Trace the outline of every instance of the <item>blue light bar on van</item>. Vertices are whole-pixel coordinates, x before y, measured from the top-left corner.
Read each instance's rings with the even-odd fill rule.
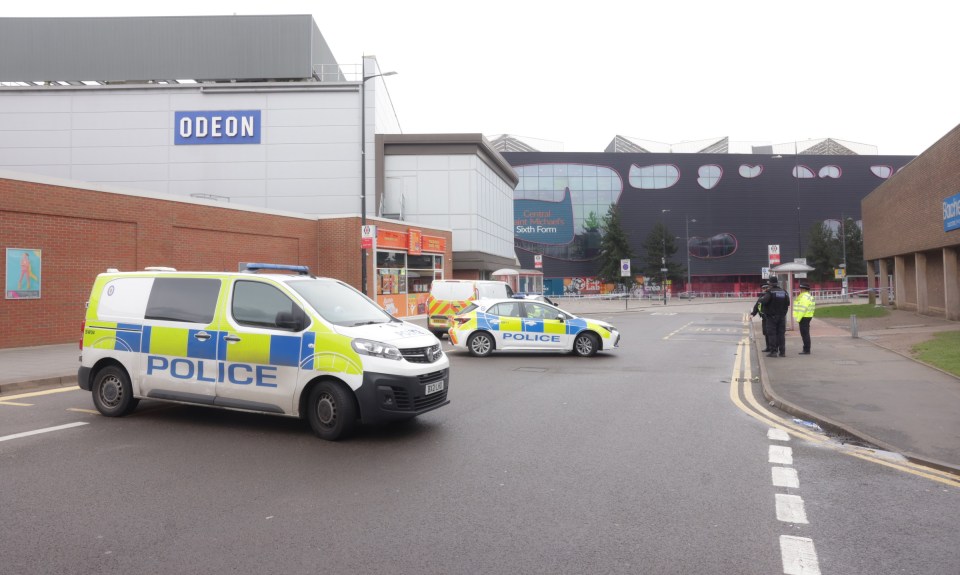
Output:
[[[305,266],[262,263],[246,263],[246,271],[254,272],[259,271],[281,271],[294,272],[301,275],[309,275],[310,273],[309,267]]]

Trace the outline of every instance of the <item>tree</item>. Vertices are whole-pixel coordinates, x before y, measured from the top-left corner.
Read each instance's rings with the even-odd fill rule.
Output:
[[[620,259],[632,259],[634,255],[629,240],[621,224],[618,205],[612,204],[599,226],[604,231],[600,244],[600,265],[598,275],[604,281],[610,283],[619,283],[625,279],[620,276]],[[591,211],[591,216],[595,216]]]
[[[672,257],[678,250],[676,242],[676,236],[660,221],[654,226],[642,245],[644,252],[641,269],[645,277],[654,278],[662,278],[663,274],[660,270],[664,267],[668,268],[667,275],[668,279],[675,281],[682,281],[685,276],[685,267],[678,263],[671,261]]]
[[[835,279],[833,270],[846,260],[847,268],[847,275],[864,275],[866,271],[866,264],[863,258],[863,248],[862,231],[852,218],[846,218],[841,227],[836,230],[822,222],[813,225],[810,232],[806,256],[808,265],[813,266],[816,270],[808,274],[813,281],[820,282]],[[841,235],[845,239],[841,243]]]
[[[806,255],[807,264],[815,269],[809,273],[809,278],[816,282],[822,282],[834,278],[833,269],[839,260],[840,245],[830,227],[822,222],[818,222],[811,227]]]
[[[862,231],[852,218],[846,218],[844,225],[845,245],[847,268],[847,275],[866,275],[866,263],[863,256],[863,242]]]

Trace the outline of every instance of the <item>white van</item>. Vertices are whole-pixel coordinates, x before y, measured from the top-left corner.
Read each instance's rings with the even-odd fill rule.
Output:
[[[167,268],[149,268],[141,272],[99,274],[93,286],[82,332],[79,386],[92,392],[94,405],[104,416],[123,416],[134,410],[140,398],[304,418],[320,438],[334,440],[347,436],[358,423],[378,423],[411,418],[448,404],[449,362],[436,337],[423,328],[392,317],[363,294],[339,280],[313,277],[305,267],[248,263],[246,272],[180,272]]]
[[[451,319],[476,299],[495,299],[512,297],[514,293],[513,289],[505,282],[499,281],[477,280],[451,280],[435,280],[432,284],[427,306],[428,312],[428,329],[436,336],[440,338],[447,333]]]

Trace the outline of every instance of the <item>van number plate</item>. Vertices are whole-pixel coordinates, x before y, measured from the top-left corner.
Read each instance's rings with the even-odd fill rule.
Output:
[[[443,390],[445,385],[445,381],[441,380],[436,382],[426,385],[425,391],[425,395],[429,395]]]

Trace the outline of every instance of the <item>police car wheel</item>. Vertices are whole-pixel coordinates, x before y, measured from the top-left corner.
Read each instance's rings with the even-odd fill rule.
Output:
[[[484,332],[478,332],[471,335],[467,343],[467,347],[471,355],[478,357],[485,357],[491,354],[494,348],[494,342],[492,337],[488,334]]]
[[[599,345],[596,338],[593,334],[583,333],[577,336],[574,342],[573,350],[578,356],[585,357],[593,356],[598,351]]]
[[[320,438],[332,441],[347,437],[355,428],[357,416],[357,411],[352,394],[341,384],[325,380],[312,389],[308,398],[308,419],[314,433]]]
[[[115,366],[108,366],[98,371],[95,376],[91,387],[94,405],[102,415],[110,417],[118,417],[126,415],[134,410],[140,400],[133,397],[131,384],[128,376],[122,368]]]

